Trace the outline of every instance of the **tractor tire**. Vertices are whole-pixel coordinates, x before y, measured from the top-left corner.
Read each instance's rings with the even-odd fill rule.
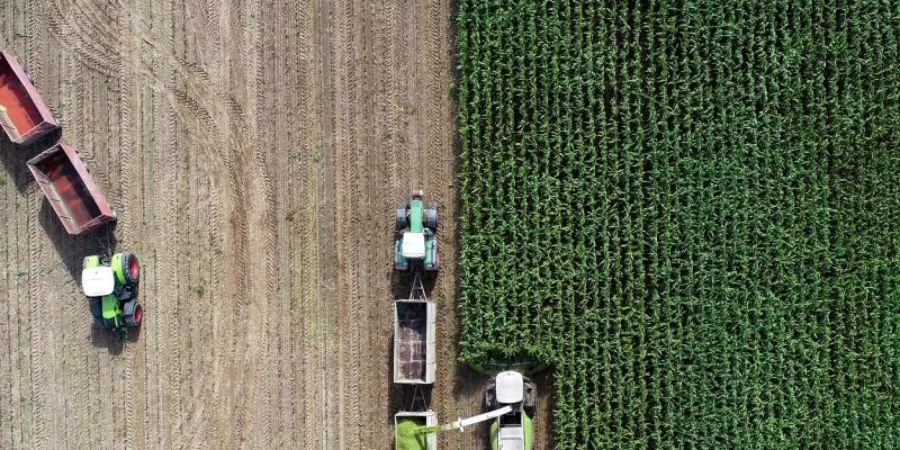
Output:
[[[439,270],[440,264],[440,259],[439,246],[437,240],[435,240],[434,243],[434,255],[432,267],[431,271],[435,271]]]
[[[136,285],[124,285],[121,289],[117,294],[119,299],[122,303],[126,303],[136,298],[137,294],[138,286]]]
[[[124,252],[119,259],[120,267],[114,269],[120,270],[124,278],[124,284],[135,286],[139,283],[140,271],[140,265],[137,257],[135,254],[128,252]]]
[[[140,304],[136,304],[133,309],[132,314],[124,316],[124,319],[127,326],[134,327],[140,327],[142,320],[142,307]]]
[[[396,230],[402,230],[408,226],[408,222],[407,211],[405,207],[400,207],[402,208],[397,208],[396,213],[396,217],[395,222]]]
[[[435,232],[437,231],[438,222],[438,218],[437,205],[432,203],[429,208],[425,210],[425,226]]]

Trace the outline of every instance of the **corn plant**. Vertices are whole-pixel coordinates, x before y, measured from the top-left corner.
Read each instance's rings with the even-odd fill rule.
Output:
[[[460,0],[458,24],[461,234],[460,265],[461,359],[479,368],[525,359],[538,360],[555,370],[553,422],[557,449],[668,448],[894,448],[900,440],[900,123],[900,2],[885,0],[812,0],[584,2],[560,0]]]

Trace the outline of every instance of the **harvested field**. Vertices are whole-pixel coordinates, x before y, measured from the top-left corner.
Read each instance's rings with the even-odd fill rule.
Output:
[[[480,411],[485,378],[465,371],[458,363],[455,294],[456,223],[454,109],[451,96],[454,12],[450,1],[335,1],[11,0],[0,3],[0,47],[17,54],[63,127],[63,140],[78,149],[119,218],[114,231],[77,238],[68,236],[29,175],[25,162],[48,144],[19,148],[3,140],[0,156],[0,435],[2,449],[235,448],[392,449],[393,413],[410,402],[407,390],[392,386],[392,301],[409,288],[392,270],[393,208],[418,187],[441,206],[442,270],[430,292],[438,304],[438,380],[429,399],[442,420]],[[141,294],[146,311],[141,333],[124,342],[91,328],[88,304],[78,287],[81,258],[108,245],[138,253],[143,263]],[[485,447],[484,432],[440,436],[441,450]]]

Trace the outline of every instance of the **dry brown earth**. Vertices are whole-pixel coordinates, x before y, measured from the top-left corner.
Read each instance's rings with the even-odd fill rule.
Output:
[[[17,149],[4,141],[0,150],[0,398],[0,449],[224,449],[229,448],[392,449],[392,414],[412,401],[410,391],[391,386],[392,298],[408,289],[392,271],[392,208],[416,187],[441,204],[443,269],[431,291],[439,307],[438,380],[430,401],[443,420],[480,411],[483,379],[457,364],[454,260],[456,255],[454,106],[451,98],[454,12],[452,1],[280,0],[258,2],[215,0],[9,0],[0,2],[0,47],[17,53],[64,128],[63,140],[77,147],[119,216],[110,244],[139,253],[143,264],[141,295],[147,312],[141,334],[124,342],[91,327],[88,306],[77,285],[81,257],[107,245],[105,232],[79,239],[67,236],[27,173],[25,161],[40,148]],[[485,448],[483,429],[462,435],[442,435],[440,449]],[[547,435],[546,405],[539,435]]]

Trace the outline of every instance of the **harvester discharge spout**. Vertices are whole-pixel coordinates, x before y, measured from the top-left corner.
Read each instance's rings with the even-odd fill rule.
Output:
[[[491,420],[513,411],[512,406],[508,405],[501,408],[488,412],[463,419],[461,418],[456,421],[441,426],[439,431],[445,431],[456,430],[460,432],[464,432],[466,427]]]

